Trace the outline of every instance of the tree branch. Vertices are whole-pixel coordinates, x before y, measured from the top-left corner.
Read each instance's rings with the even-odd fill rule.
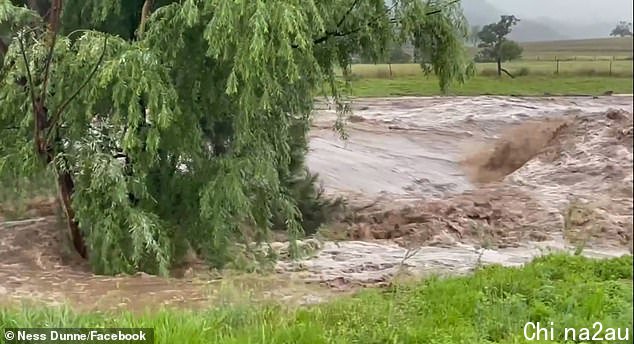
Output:
[[[70,103],[78,96],[82,89],[84,89],[90,81],[94,76],[102,62],[105,56],[106,52],[108,36],[105,36],[103,46],[102,52],[97,62],[87,77],[79,87],[75,91],[72,95],[62,102],[62,104],[57,110],[49,123],[50,123],[50,126],[54,126]],[[47,138],[47,143],[50,138],[50,133],[53,131],[49,131]]]
[[[513,76],[510,72],[503,68],[501,68],[499,69],[510,77],[513,78],[515,78],[514,75]]]
[[[36,152],[39,152],[39,145],[37,140],[39,127],[38,114],[37,115],[38,110],[33,80],[32,75],[24,46],[24,42],[22,40],[22,35],[19,33],[17,39],[19,44],[21,55],[25,64],[25,67],[27,75],[27,79],[29,87],[31,101],[33,109],[34,119],[35,124],[34,127],[34,143],[36,147]]]
[[[49,21],[49,30],[50,48],[45,62],[45,66],[43,78],[43,85],[40,98],[40,103],[44,104],[46,99],[48,83],[50,78],[50,68],[52,61],[54,50],[56,44],[57,36],[59,29],[61,12],[62,8],[63,0],[52,0],[51,15]]]
[[[318,44],[322,43],[326,41],[332,37],[344,37],[349,35],[354,34],[362,30],[363,26],[344,32],[341,31],[341,26],[345,21],[354,8],[359,2],[355,0],[351,6],[338,23],[334,31],[326,31],[323,36],[317,38],[313,40],[313,44]],[[441,8],[424,13],[427,16],[436,14],[441,13],[443,9],[461,1],[462,0],[452,0]],[[387,9],[384,13],[390,13],[398,4],[399,0],[394,0],[394,1],[391,7]],[[368,21],[366,25],[369,26],[373,25],[375,20],[376,20],[380,17],[377,16]],[[397,18],[393,18],[388,21],[392,24],[397,22]],[[291,47],[294,48],[300,47],[296,44],[292,44]]]
[[[336,27],[339,27],[344,23],[348,16],[356,6],[358,4],[359,0],[354,0],[353,2],[346,12],[342,17],[338,23],[337,23]]]
[[[437,9],[429,12],[425,13],[425,15],[431,15],[441,13],[443,9],[461,1],[462,0],[453,0],[448,3],[442,8]]]
[[[151,13],[152,8],[154,4],[154,0],[145,0],[142,9],[140,23],[137,34],[137,39],[141,39],[145,31],[145,28],[147,20]]]

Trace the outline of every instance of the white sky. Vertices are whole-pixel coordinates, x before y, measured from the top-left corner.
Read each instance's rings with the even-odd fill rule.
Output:
[[[487,2],[501,10],[516,15],[521,18],[537,18],[544,17],[563,22],[575,22],[584,21],[589,23],[604,22],[616,22],[620,20],[632,21],[633,5],[633,0],[487,0]]]

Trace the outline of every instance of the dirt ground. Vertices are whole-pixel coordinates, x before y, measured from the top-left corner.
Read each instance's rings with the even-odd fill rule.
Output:
[[[497,263],[507,265],[521,264],[548,250],[584,248],[584,254],[601,257],[622,255],[632,251],[632,95],[594,98],[537,98],[487,97],[362,99],[354,102],[354,114],[347,126],[349,141],[342,141],[331,129],[336,117],[324,102],[316,112],[308,163],[312,171],[319,173],[327,194],[345,197],[353,212],[321,233],[324,237],[342,239],[320,241],[314,255],[299,261],[279,261],[276,275],[269,278],[198,275],[186,272],[179,278],[165,279],[146,275],[109,277],[93,276],[82,262],[67,253],[49,201],[41,200],[34,203],[30,221],[0,221],[0,301],[5,302],[32,300],[55,304],[69,301],[81,309],[140,309],[164,305],[195,308],[226,298],[223,290],[248,289],[263,297],[307,303],[318,302],[358,286],[386,284],[403,271],[415,275],[469,272],[478,264]],[[283,242],[274,245],[283,250]]]

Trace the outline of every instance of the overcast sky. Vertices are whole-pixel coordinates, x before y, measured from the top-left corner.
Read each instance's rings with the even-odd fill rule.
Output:
[[[537,18],[544,17],[566,22],[582,21],[595,22],[616,22],[620,20],[632,21],[633,0],[488,0],[486,1],[500,10],[508,12],[522,18]],[[462,0],[463,2],[474,0]]]

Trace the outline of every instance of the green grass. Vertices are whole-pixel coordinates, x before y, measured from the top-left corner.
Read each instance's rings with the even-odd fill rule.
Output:
[[[467,344],[488,343],[539,343],[526,340],[523,334],[524,325],[529,321],[539,322],[544,326],[554,322],[556,341],[542,341],[541,343],[561,343],[563,328],[588,328],[599,320],[605,328],[628,328],[632,337],[632,256],[627,256],[616,259],[597,261],[578,256],[554,255],[540,258],[520,269],[504,268],[497,266],[483,268],[471,276],[445,279],[433,278],[414,284],[403,285],[387,290],[370,290],[326,304],[302,308],[287,308],[280,305],[220,305],[216,308],[200,312],[186,311],[161,311],[143,315],[121,314],[79,314],[67,309],[53,308],[6,308],[0,312],[0,327],[154,327],[157,343],[296,343],[300,344],[337,343],[463,343]]]
[[[500,79],[493,77],[478,76],[469,80],[463,85],[457,85],[451,88],[449,94],[465,96],[490,95],[542,96],[547,93],[553,95],[600,95],[607,91],[632,94],[632,78],[600,77],[560,77],[528,76],[512,79],[505,77]],[[374,78],[361,79],[352,81],[352,95],[356,97],[418,96],[424,96],[439,95],[438,81],[435,77],[411,76],[392,79]]]
[[[546,93],[556,95],[600,95],[607,91],[618,93],[632,93],[632,80],[633,72],[632,61],[565,61],[559,63],[559,73],[555,74],[557,63],[547,61],[522,61],[505,62],[504,67],[517,77],[513,80],[505,75],[499,79],[496,74],[496,65],[492,63],[480,63],[476,65],[477,75],[469,80],[463,85],[458,85],[452,88],[450,94],[455,95],[475,96],[484,94],[503,95],[542,96]],[[424,96],[440,94],[436,77],[424,75],[419,65],[415,64],[374,65],[370,64],[356,64],[352,67],[352,79],[353,95],[360,97],[391,96]]]

